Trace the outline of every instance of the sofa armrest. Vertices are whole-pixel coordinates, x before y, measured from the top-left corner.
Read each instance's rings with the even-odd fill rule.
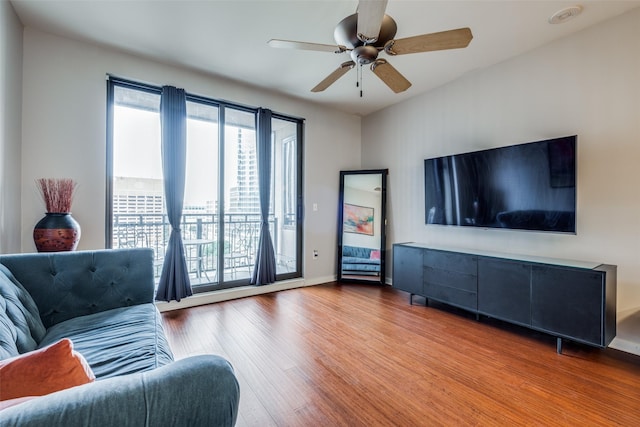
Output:
[[[48,328],[57,323],[72,318],[121,307],[153,302],[155,288],[153,270],[153,250],[148,248],[123,249],[46,253],[29,253],[6,255],[0,255],[0,262],[6,266],[31,295],[37,306],[44,326]]]
[[[66,426],[110,426],[127,427],[152,426],[156,427],[175,426],[233,426],[237,418],[239,398],[239,386],[231,365],[222,357],[211,355],[202,355],[180,360],[152,371],[102,380],[37,398],[1,411],[0,417],[6,425],[44,427],[55,425]]]

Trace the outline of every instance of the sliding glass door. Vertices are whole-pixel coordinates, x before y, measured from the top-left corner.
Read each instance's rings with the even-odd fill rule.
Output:
[[[302,228],[299,219],[299,208],[302,204],[300,188],[301,183],[302,147],[300,143],[302,130],[300,125],[294,121],[283,118],[274,117],[272,121],[273,153],[274,164],[272,168],[273,179],[271,212],[273,212],[274,220],[272,235],[276,252],[276,274],[295,278],[295,273],[301,270],[300,249],[302,245]]]
[[[256,152],[256,109],[238,106],[201,97],[187,95],[187,155],[185,197],[181,228],[185,247],[185,255],[194,292],[244,285],[249,284],[255,263],[260,227],[259,189]],[[109,103],[107,230],[107,247],[150,247],[154,249],[158,276],[160,272],[169,233],[162,183],[159,122],[159,89],[111,78],[108,85]],[[302,227],[300,222],[302,158],[302,120],[274,114],[272,122],[272,165],[270,213],[268,219],[276,256],[277,280],[301,276]]]

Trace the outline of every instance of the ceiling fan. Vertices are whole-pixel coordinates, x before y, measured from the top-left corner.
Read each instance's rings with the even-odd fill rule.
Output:
[[[310,91],[317,92],[324,91],[346,73],[357,65],[370,65],[371,70],[395,93],[403,92],[411,86],[410,82],[386,60],[377,56],[383,51],[391,56],[467,47],[473,37],[470,28],[462,28],[399,39],[394,39],[397,29],[396,22],[385,11],[388,0],[359,0],[357,12],[340,21],[333,32],[337,45],[333,45],[274,39],[267,42],[272,47],[340,53],[350,52],[351,60],[343,63]]]

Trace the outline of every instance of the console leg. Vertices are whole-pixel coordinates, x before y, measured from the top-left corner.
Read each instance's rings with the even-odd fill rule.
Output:
[[[413,295],[415,294],[410,293],[409,297],[410,301],[409,300],[411,306],[412,304],[413,306]]]
[[[562,354],[562,339],[563,338],[557,337],[557,354]]]

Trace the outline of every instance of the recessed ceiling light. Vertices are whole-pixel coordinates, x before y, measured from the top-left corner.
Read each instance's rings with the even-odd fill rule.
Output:
[[[579,15],[582,11],[583,7],[579,5],[569,7],[565,8],[558,11],[549,17],[548,22],[552,24],[558,24],[566,22],[570,20]]]

